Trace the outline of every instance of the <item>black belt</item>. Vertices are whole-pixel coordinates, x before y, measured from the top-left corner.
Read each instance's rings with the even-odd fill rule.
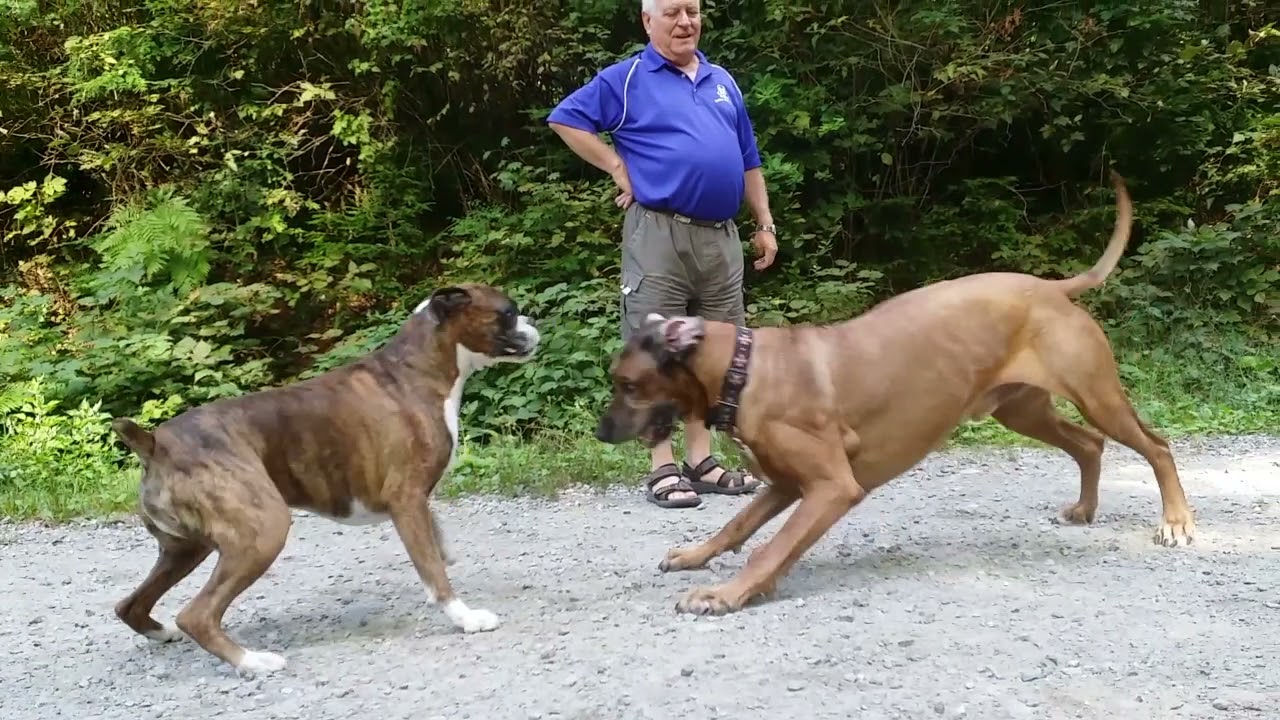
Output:
[[[729,224],[730,220],[711,221],[695,218],[672,211],[663,209],[653,208],[646,206],[642,206],[647,210],[670,217],[676,221],[685,224],[702,227],[715,228],[723,228]]]

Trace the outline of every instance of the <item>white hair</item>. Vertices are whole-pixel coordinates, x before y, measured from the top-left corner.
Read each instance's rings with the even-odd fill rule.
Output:
[[[642,10],[644,12],[652,14],[656,11],[656,0],[641,0]]]

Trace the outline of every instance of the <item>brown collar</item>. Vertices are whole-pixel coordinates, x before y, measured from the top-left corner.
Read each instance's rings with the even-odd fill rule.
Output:
[[[750,360],[753,341],[752,331],[745,327],[737,327],[734,350],[729,367],[724,377],[718,403],[707,416],[705,423],[707,427],[733,434],[741,393],[748,378],[747,370]]]

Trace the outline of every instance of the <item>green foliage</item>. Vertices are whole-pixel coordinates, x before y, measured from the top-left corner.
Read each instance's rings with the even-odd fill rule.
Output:
[[[122,471],[123,452],[109,426],[110,415],[102,411],[100,404],[83,403],[58,413],[59,400],[47,398],[43,384],[37,380],[6,386],[0,393],[0,516],[61,519],[91,512],[122,510],[132,505],[137,495],[131,476]],[[143,422],[152,422],[173,412],[181,400],[174,398],[165,403],[152,401],[144,405],[139,416]]]
[[[91,398],[105,399],[104,407],[115,413],[132,413],[148,400],[177,395],[196,403],[253,389],[271,381],[270,363],[263,351],[250,352],[262,344],[245,331],[254,310],[275,299],[269,287],[218,282],[180,296],[119,285],[115,295],[101,299],[86,291],[75,302],[67,298],[78,288],[75,284],[44,293],[7,288],[0,296],[6,304],[0,308],[0,377],[6,384],[40,379],[52,397],[71,407]],[[97,277],[88,273],[79,279],[89,283]]]
[[[1274,199],[1265,202],[1252,200],[1227,206],[1228,217],[1221,221],[1198,226],[1190,219],[1182,230],[1162,229],[1143,245],[1129,269],[1108,287],[1102,301],[1127,325],[1150,329],[1158,336],[1165,335],[1171,323],[1189,338],[1199,330],[1258,324],[1271,327],[1280,324],[1280,236],[1280,202]]]
[[[74,226],[74,221],[60,227],[59,219],[51,210],[51,204],[66,192],[66,179],[50,174],[38,183],[34,179],[13,187],[0,195],[0,203],[13,206],[9,230],[4,242],[16,244],[21,238],[33,243],[48,240],[58,229],[68,233]]]
[[[589,0],[553,0],[531,15],[524,6],[480,0],[374,0],[364,4],[148,0],[142,3],[11,2],[0,11],[0,379],[6,388],[39,381],[43,423],[88,408],[124,415],[175,397],[175,408],[316,374],[368,351],[399,329],[407,311],[439,284],[472,279],[504,286],[543,327],[547,347],[536,364],[493,368],[472,380],[462,413],[470,442],[508,448],[515,437],[577,437],[607,397],[605,370],[618,342],[618,248],[622,217],[608,179],[567,150],[542,122],[551,106],[603,66],[639,49],[644,37],[633,5]],[[839,0],[818,5],[758,0],[705,0],[704,49],[745,91],[759,139],[782,251],[773,269],[747,273],[748,317],[755,324],[822,322],[848,317],[887,295],[938,279],[994,268],[1061,276],[1088,267],[1100,253],[1114,218],[1105,170],[1116,167],[1129,181],[1138,216],[1129,252],[1107,287],[1085,298],[1127,353],[1126,373],[1155,392],[1191,379],[1157,380],[1183,356],[1208,379],[1234,376],[1250,391],[1222,392],[1247,420],[1212,411],[1205,421],[1171,408],[1160,417],[1179,427],[1238,427],[1267,417],[1280,323],[1280,36],[1272,9],[1253,0],[1205,5],[1187,0],[1032,4],[967,0]]]

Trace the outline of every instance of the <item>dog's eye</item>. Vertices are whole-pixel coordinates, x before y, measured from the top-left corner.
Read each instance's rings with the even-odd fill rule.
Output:
[[[635,384],[629,381],[621,381],[619,385],[621,391],[625,394],[633,394],[636,388]]]

